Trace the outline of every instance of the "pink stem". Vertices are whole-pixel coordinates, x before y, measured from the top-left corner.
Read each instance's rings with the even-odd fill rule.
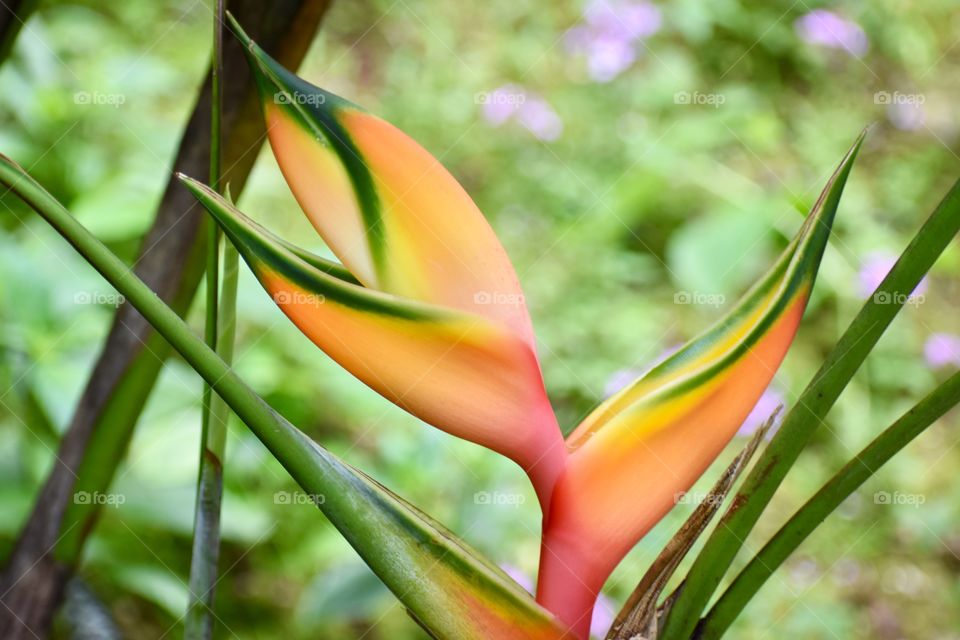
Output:
[[[565,466],[567,457],[566,446],[558,430],[555,438],[549,438],[545,444],[531,449],[536,453],[536,457],[530,461],[521,464],[528,476],[536,492],[541,508],[544,521],[549,513],[554,486]]]
[[[571,629],[579,640],[589,640],[593,610],[602,584],[590,584],[598,581],[592,579],[588,564],[576,550],[575,546],[567,543],[558,535],[551,533],[550,527],[545,527],[544,539],[541,548],[541,554],[537,593],[537,601],[554,614]]]

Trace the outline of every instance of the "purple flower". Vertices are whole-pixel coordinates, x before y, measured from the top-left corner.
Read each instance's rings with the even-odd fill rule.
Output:
[[[863,56],[869,48],[867,36],[861,27],[855,22],[845,19],[833,12],[821,8],[810,12],[799,18],[794,25],[796,32],[801,39],[811,44],[832,48],[843,49],[852,55],[859,57]]]
[[[619,392],[641,376],[645,371],[633,368],[618,370],[610,377],[605,386],[603,394],[603,398],[608,398]]]
[[[659,9],[655,6],[647,2],[631,2],[624,0],[594,0],[589,3],[584,11],[585,23],[595,30],[617,35],[627,39],[637,39],[653,35],[660,29],[662,21]]]
[[[500,565],[500,568],[511,578],[527,591],[533,594],[534,588],[534,584],[530,577],[521,569],[510,564],[505,563]]]
[[[942,368],[950,365],[960,367],[960,336],[946,333],[936,333],[929,336],[924,347],[924,356],[927,363],[933,368]]]
[[[591,636],[598,638],[605,638],[615,618],[616,613],[613,601],[604,595],[600,594],[595,604],[591,624]]]
[[[624,0],[593,0],[584,11],[584,23],[569,30],[566,35],[566,43],[569,51],[586,56],[589,76],[597,82],[608,82],[630,67],[637,58],[636,42],[655,33],[661,28],[662,21],[659,8],[647,2],[631,2]]]
[[[870,297],[896,263],[897,259],[894,255],[883,252],[873,252],[867,256],[859,273],[859,294],[864,298]],[[918,284],[911,295],[921,296],[926,292],[928,284],[925,276]]]
[[[889,105],[887,109],[887,119],[898,129],[909,131],[914,131],[919,129],[924,125],[925,119],[925,113],[921,104],[897,102]]]
[[[559,138],[563,130],[563,123],[560,117],[547,102],[539,98],[532,98],[521,105],[518,114],[518,120],[525,127],[537,138],[544,141],[553,141]]]
[[[609,82],[631,66],[636,59],[636,53],[633,45],[630,41],[600,35],[592,40],[584,50],[587,59],[588,73],[593,80],[600,82]]]
[[[563,132],[563,121],[553,108],[542,98],[530,93],[522,87],[514,84],[506,84],[491,92],[478,95],[478,100],[482,105],[482,112],[484,119],[493,126],[499,126],[514,118],[537,138],[546,141],[556,140]]]
[[[757,403],[738,431],[738,435],[747,436],[751,436],[763,425],[778,406],[785,404],[783,394],[772,388],[768,388],[761,396]],[[778,427],[783,417],[782,411],[767,434],[768,438],[773,435]]]
[[[522,87],[512,84],[502,86],[491,92],[484,94],[479,94],[479,98],[482,104],[482,112],[485,119],[495,126],[501,125],[513,116],[527,99],[526,91]]]

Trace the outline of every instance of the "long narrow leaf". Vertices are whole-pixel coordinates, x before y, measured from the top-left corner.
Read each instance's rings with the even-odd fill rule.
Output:
[[[78,252],[133,304],[223,399],[268,448],[304,490],[315,497],[320,508],[365,561],[420,622],[438,638],[454,640],[486,640],[493,638],[532,640],[566,638],[567,632],[551,614],[537,605],[521,587],[438,524],[358,470],[339,460],[281,417],[257,395],[210,349],[121,261],[71,216],[68,211],[14,162],[0,156],[0,181],[46,219]]]
[[[189,579],[189,597],[184,623],[184,640],[209,640],[213,637],[214,619],[214,596],[217,583],[220,548],[220,523],[223,488],[223,472],[227,415],[222,400],[214,394],[211,385],[204,380],[202,391],[202,408],[199,467],[194,513],[194,522]],[[217,189],[221,189],[222,131],[223,20],[225,0],[215,0],[213,20],[213,57],[211,69],[211,117],[209,163],[209,181]],[[220,228],[214,224],[207,227],[206,276],[205,342],[219,354],[229,366],[232,360],[233,344],[222,339],[220,331],[221,314],[233,314],[236,309],[224,308],[221,312],[219,290]],[[224,279],[224,295],[230,295],[235,303],[236,277],[229,283]]]
[[[705,617],[698,630],[697,639],[704,640],[719,638],[771,575],[824,520],[883,465],[960,401],[960,373],[955,373],[895,422],[852,459],[836,474],[806,503],[794,515],[750,561],[737,576]]]

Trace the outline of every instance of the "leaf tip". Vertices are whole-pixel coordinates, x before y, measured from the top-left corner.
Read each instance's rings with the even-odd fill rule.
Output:
[[[229,29],[245,48],[249,48],[256,45],[253,40],[252,40],[241,26],[231,11],[227,10],[225,14],[227,25]]]

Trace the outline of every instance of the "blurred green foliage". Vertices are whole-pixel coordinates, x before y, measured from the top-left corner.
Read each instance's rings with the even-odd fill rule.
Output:
[[[873,256],[898,253],[958,174],[959,14],[949,0],[836,2],[825,7],[862,27],[870,46],[862,56],[803,40],[795,25],[820,3],[742,0],[660,2],[660,30],[634,43],[637,59],[609,82],[596,81],[565,34],[585,21],[580,0],[471,4],[400,0],[336,2],[300,74],[379,113],[418,139],[459,178],[491,220],[517,267],[535,323],[547,385],[564,428],[571,429],[600,399],[616,372],[641,370],[715,319],[784,247],[844,151],[864,125],[876,122],[848,186],[815,293],[794,349],[773,384],[790,404],[863,299],[859,273]],[[0,150],[20,161],[113,249],[132,260],[168,175],[168,167],[209,55],[210,3],[181,0],[116,3],[42,2],[0,73]],[[731,632],[736,638],[957,638],[960,627],[960,506],[956,412],[912,445],[843,506],[766,587]],[[282,413],[322,443],[428,511],[501,563],[535,573],[539,522],[536,503],[520,471],[493,454],[424,426],[353,380],[298,334],[245,271],[241,280],[236,368]],[[422,634],[259,444],[241,425],[233,425],[228,443],[222,571],[217,597],[220,638],[422,638]],[[7,552],[49,465],[113,313],[109,288],[51,231],[7,195],[0,225],[0,551]],[[163,374],[112,488],[124,504],[107,507],[86,552],[82,575],[129,637],[177,637],[185,603],[199,426],[200,381],[186,365],[173,360]],[[908,305],[817,435],[746,547],[755,550],[834,470],[945,374],[923,361],[924,343],[935,332],[960,332],[960,253],[954,245],[935,267],[917,304]],[[240,205],[286,238],[323,252],[322,244],[299,212],[267,150]],[[544,142],[514,117],[497,127],[485,117],[485,100],[503,86],[550,106],[563,132]],[[612,602],[621,602],[691,506],[683,504],[642,541],[607,586]],[[477,504],[481,491],[522,492],[524,505]],[[924,504],[884,504],[879,492],[918,497]],[[884,96],[919,96],[923,104],[886,103]],[[674,304],[685,291],[711,304]],[[682,96],[723,96],[720,104],[683,100]]]

